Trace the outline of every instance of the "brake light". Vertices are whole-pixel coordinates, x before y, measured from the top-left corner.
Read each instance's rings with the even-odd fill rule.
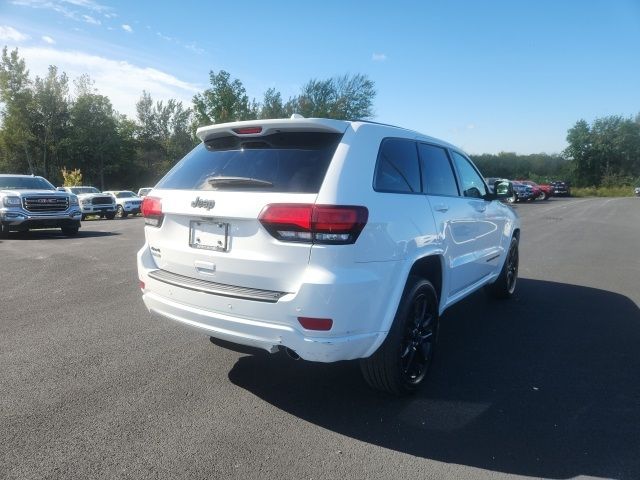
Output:
[[[324,244],[354,244],[369,219],[367,207],[357,206],[317,205],[309,204],[271,204],[264,207],[259,216],[259,220],[268,232],[278,240],[285,241]]]
[[[142,202],[141,208],[141,212],[145,220],[145,224],[156,227],[160,227],[163,221],[162,202],[160,198],[155,197],[145,196]]]
[[[246,127],[242,128],[238,128],[232,130],[238,134],[245,135],[254,134],[258,134],[262,132],[262,127]]]

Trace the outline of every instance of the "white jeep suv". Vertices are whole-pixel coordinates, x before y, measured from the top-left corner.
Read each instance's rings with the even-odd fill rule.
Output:
[[[295,118],[238,122],[199,128],[197,134],[203,142],[181,160],[143,200],[146,242],[137,255],[142,298],[149,310],[223,340],[275,351],[283,349],[295,358],[321,362],[360,359],[364,379],[374,388],[401,395],[415,390],[427,374],[437,337],[439,316],[448,307],[483,286],[497,297],[511,297],[517,284],[519,221],[513,210],[497,200],[511,196],[509,184],[497,182],[493,194],[469,158],[453,145],[406,129],[369,122]]]

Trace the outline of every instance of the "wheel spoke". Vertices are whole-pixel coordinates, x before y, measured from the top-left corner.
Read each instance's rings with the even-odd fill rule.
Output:
[[[411,348],[410,348],[406,363],[404,370],[405,373],[408,374],[410,373],[410,370],[415,358],[416,351],[415,347]]]

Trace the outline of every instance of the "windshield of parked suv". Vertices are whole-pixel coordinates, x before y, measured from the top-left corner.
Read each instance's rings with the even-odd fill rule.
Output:
[[[231,136],[220,137],[199,145],[172,169],[158,184],[156,188],[208,190],[243,190],[283,192],[318,193],[330,162],[341,138],[340,134],[313,132],[285,132],[260,137],[242,138]]]
[[[115,194],[116,198],[133,198],[137,197],[137,195],[130,191],[123,191]]]
[[[45,190],[56,190],[53,185],[43,178],[39,177],[0,176],[0,189],[22,189]]]
[[[72,193],[77,194],[75,195],[82,194],[100,193],[100,192],[97,188],[93,187],[71,187],[70,189]]]

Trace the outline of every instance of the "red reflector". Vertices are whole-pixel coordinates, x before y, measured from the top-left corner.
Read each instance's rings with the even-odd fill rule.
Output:
[[[298,317],[298,320],[302,327],[308,330],[325,331],[332,329],[333,319],[318,318],[302,317]]]
[[[162,202],[160,198],[145,196],[142,202],[141,209],[141,214],[145,217],[162,216]]]
[[[238,128],[232,130],[238,134],[244,135],[251,134],[258,134],[262,132],[262,127],[246,127],[242,128]]]
[[[141,280],[139,280],[139,288],[142,290],[146,289],[145,288],[145,283]]]

